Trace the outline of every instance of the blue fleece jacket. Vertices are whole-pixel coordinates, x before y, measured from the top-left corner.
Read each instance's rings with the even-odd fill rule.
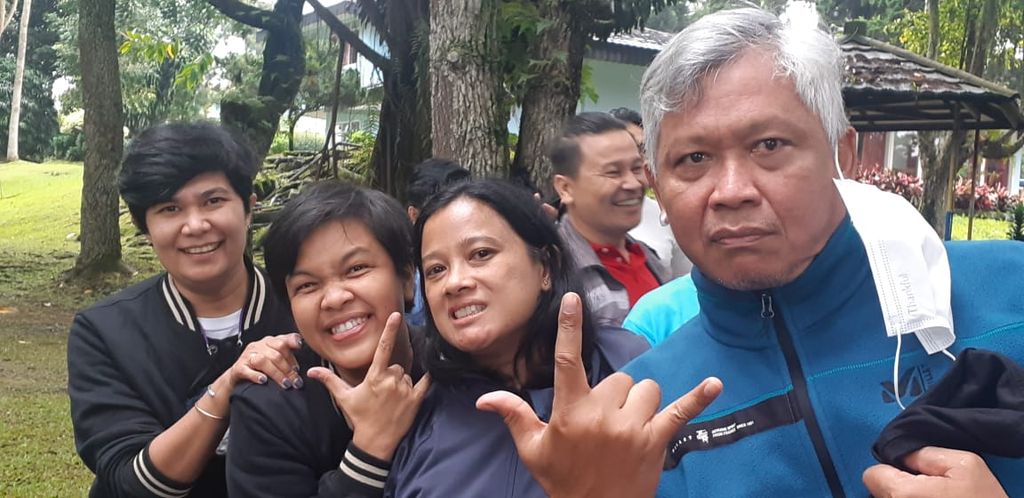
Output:
[[[699,295],[701,313],[654,349],[625,367],[635,379],[652,378],[662,386],[664,404],[679,397],[708,375],[718,376],[724,382],[724,393],[672,440],[658,495],[675,497],[796,496],[866,496],[861,477],[864,470],[874,464],[870,447],[886,423],[898,413],[896,390],[906,405],[936,382],[954,363],[941,354],[928,356],[914,337],[905,337],[900,357],[898,386],[892,385],[896,339],[887,337],[870,267],[860,238],[847,217],[803,275],[787,285],[762,292],[743,292],[727,289],[707,279],[695,267],[692,273]],[[1024,244],[1006,241],[948,243],[947,247],[952,273],[952,304],[957,340],[950,351],[954,354],[967,347],[995,350],[1024,364]],[[1024,461],[984,457],[1011,496],[1024,496]]]

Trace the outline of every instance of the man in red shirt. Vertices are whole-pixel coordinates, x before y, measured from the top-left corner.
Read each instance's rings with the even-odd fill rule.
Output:
[[[565,209],[565,215],[561,218],[559,230],[577,266],[586,296],[598,323],[619,326],[634,303],[644,294],[670,279],[670,271],[650,248],[628,236],[629,231],[640,223],[644,190],[641,180],[643,173],[643,161],[635,141],[622,122],[608,114],[591,112],[580,114],[570,119],[550,154],[554,172],[553,185]]]

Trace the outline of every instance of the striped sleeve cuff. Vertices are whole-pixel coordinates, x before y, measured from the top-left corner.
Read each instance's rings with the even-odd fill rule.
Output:
[[[391,464],[385,461],[376,458],[364,452],[350,442],[339,465],[339,469],[350,478],[362,484],[377,489],[383,489],[389,473]]]
[[[162,498],[182,498],[188,495],[191,489],[191,486],[173,481],[165,476],[157,470],[150,459],[148,451],[148,444],[133,460],[132,464],[135,475],[144,488],[155,496]]]

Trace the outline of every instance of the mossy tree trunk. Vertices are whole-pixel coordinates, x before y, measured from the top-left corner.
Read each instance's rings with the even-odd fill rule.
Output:
[[[118,196],[116,179],[123,148],[123,121],[120,77],[114,19],[115,0],[79,1],[79,46],[81,62],[81,86],[83,99],[85,148],[80,231],[81,249],[69,277],[86,279],[98,273],[122,270],[120,236],[118,217]]]

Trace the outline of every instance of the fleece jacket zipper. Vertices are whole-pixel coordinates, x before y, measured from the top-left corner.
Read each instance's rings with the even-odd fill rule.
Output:
[[[791,336],[781,314],[774,309],[771,294],[766,292],[761,294],[762,306],[761,315],[763,319],[772,321],[777,334],[779,343],[783,352],[793,387],[794,397],[815,451],[817,457],[833,497],[840,498],[846,498],[831,456],[828,450],[819,424],[809,398],[806,380]]]

